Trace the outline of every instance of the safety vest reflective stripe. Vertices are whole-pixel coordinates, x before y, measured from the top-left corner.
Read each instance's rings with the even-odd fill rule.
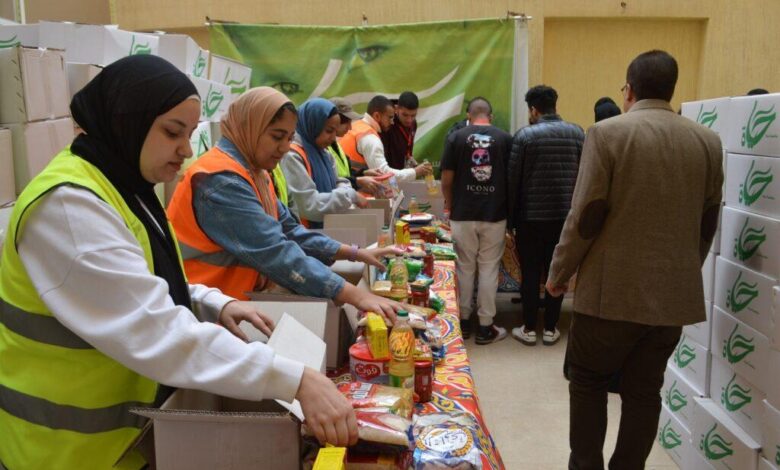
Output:
[[[130,412],[131,408],[151,406],[151,403],[135,402],[124,402],[107,407],[90,409],[57,404],[47,400],[22,393],[0,385],[0,408],[11,415],[30,423],[57,430],[65,430],[87,434],[106,432],[122,427],[143,428],[148,419]]]
[[[211,265],[223,267],[233,267],[237,266],[255,269],[250,266],[241,262],[237,257],[226,251],[222,251],[213,253],[208,253],[204,252],[180,242],[179,245],[181,250],[182,256],[184,260],[196,260]]]
[[[38,342],[73,349],[95,349],[90,345],[61,323],[55,317],[28,312],[13,305],[0,298],[0,323],[8,329],[18,335]]]

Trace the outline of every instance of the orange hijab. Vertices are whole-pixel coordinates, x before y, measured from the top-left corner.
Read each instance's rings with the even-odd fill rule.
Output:
[[[281,107],[291,101],[284,94],[270,87],[256,87],[247,91],[231,104],[227,113],[222,119],[220,127],[222,135],[232,142],[246,160],[250,167],[260,194],[261,203],[266,212],[278,220],[278,211],[270,187],[270,176],[268,171],[257,167],[255,152],[259,145],[260,139],[267,129],[275,115]]]

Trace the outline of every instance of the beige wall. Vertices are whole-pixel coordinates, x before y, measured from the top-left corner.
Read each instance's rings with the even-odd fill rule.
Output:
[[[111,22],[110,8],[108,0],[24,0],[27,23],[34,23],[40,20],[65,21],[71,21],[84,23],[105,24]]]
[[[697,67],[695,97],[686,92],[685,98],[702,98],[741,94],[757,85],[780,92],[780,48],[776,44],[776,31],[780,22],[780,0],[625,0],[622,7],[620,0],[424,0],[399,0],[387,1],[341,0],[336,3],[317,0],[111,0],[115,6],[115,20],[125,29],[187,29],[204,45],[208,44],[203,25],[206,18],[254,23],[360,25],[364,12],[370,24],[383,24],[502,16],[511,11],[532,16],[529,27],[530,40],[529,77],[532,84],[544,82],[559,65],[545,66],[545,61],[558,56],[546,57],[547,52],[562,50],[548,47],[544,42],[577,37],[576,29],[582,25],[561,20],[593,20],[588,26],[596,28],[588,33],[588,40],[601,44],[620,44],[625,51],[615,57],[609,55],[600,74],[611,77],[609,85],[623,81],[626,64],[626,50],[641,50],[651,44],[668,44],[675,34],[687,41],[696,41],[697,33],[701,39],[698,64],[681,63],[681,68]],[[574,52],[592,60],[604,57],[604,53],[574,41],[571,45]],[[580,78],[575,81],[558,85],[574,95],[584,95],[588,78]],[[625,20],[652,19],[656,26],[635,33]],[[691,20],[698,32],[688,29],[680,30],[679,25],[664,27],[666,20]],[[682,51],[692,51],[697,47],[694,43],[680,44]],[[98,0],[66,0],[91,4]],[[585,116],[585,111],[577,110],[574,115]],[[554,30],[552,34],[545,33],[548,26]]]

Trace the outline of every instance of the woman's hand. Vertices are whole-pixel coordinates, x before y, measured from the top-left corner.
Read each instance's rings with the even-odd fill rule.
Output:
[[[366,176],[356,178],[357,185],[360,190],[364,192],[372,194],[376,194],[376,193],[379,188],[379,184],[374,178]]]
[[[248,343],[248,336],[238,327],[242,321],[246,321],[250,323],[268,337],[270,337],[275,326],[272,320],[267,316],[259,311],[254,305],[249,302],[239,301],[232,301],[225,305],[219,315],[218,322],[222,325],[237,337]]]
[[[362,208],[367,208],[368,206],[368,199],[364,196],[359,193],[355,193],[354,203],[357,207]]]
[[[403,251],[394,247],[383,247],[385,248],[363,249],[358,250],[356,259],[365,263],[376,267],[382,271],[385,271],[386,267],[382,262],[383,258],[390,256],[404,255]]]

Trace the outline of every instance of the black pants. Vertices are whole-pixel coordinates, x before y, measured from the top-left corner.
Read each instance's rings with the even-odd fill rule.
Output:
[[[565,221],[529,221],[520,223],[516,232],[516,242],[521,269],[522,281],[521,288],[523,317],[526,330],[535,330],[536,326],[540,301],[540,285],[549,270],[554,250],[557,244]],[[544,330],[554,331],[559,320],[563,296],[554,297],[545,292],[544,303],[545,310],[544,319]]]
[[[630,322],[605,320],[574,312],[570,333],[569,365],[570,415],[570,470],[604,470],[604,464],[602,452],[607,425],[607,390],[615,372],[622,370],[620,389],[622,405],[617,444],[609,464],[610,470],[642,470],[651,450],[656,434],[661,406],[660,390],[662,386],[667,361],[680,338],[681,327],[643,325]]]

